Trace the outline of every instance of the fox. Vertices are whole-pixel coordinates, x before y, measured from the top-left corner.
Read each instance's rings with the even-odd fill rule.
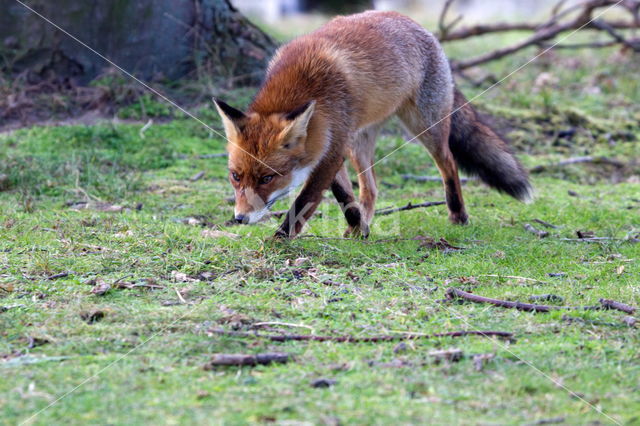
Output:
[[[397,116],[404,127],[425,146],[441,174],[449,219],[453,224],[466,224],[468,220],[457,167],[492,187],[522,201],[529,201],[533,194],[527,173],[511,150],[507,140],[482,119],[454,84],[450,65],[437,38],[412,19],[397,12],[369,11],[353,15],[336,17],[315,31],[297,38],[278,49],[269,63],[263,83],[245,112],[235,108],[217,98],[213,99],[223,125],[227,140],[229,179],[235,194],[234,221],[244,224],[256,223],[266,215],[273,204],[303,186],[275,234],[275,238],[292,238],[299,234],[322,200],[324,192],[330,189],[339,204],[348,225],[344,236],[365,238],[369,236],[378,191],[374,169],[376,138],[383,124],[393,116]],[[356,200],[345,162],[347,157],[358,175],[359,198]]]

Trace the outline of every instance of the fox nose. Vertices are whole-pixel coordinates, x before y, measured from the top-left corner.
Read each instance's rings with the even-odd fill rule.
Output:
[[[239,214],[234,217],[236,218],[234,218],[237,223],[246,223],[247,216],[246,216],[242,214]]]

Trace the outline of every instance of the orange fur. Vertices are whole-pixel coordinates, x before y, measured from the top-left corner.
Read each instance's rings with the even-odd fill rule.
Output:
[[[451,124],[450,116],[454,103],[454,87],[448,62],[436,38],[409,18],[393,12],[367,12],[361,14],[336,18],[315,32],[292,41],[277,52],[268,69],[265,81],[245,114],[217,101],[228,137],[230,179],[236,194],[236,220],[251,223],[259,219],[275,201],[303,182],[303,188],[277,234],[289,237],[296,235],[321,201],[323,192],[330,187],[343,207],[349,226],[348,233],[366,236],[373,216],[376,195],[375,176],[372,169],[376,133],[380,124],[395,113],[414,134],[423,132],[419,139],[428,149],[443,175],[451,220],[463,224],[467,219],[461,193],[456,162],[449,148]],[[355,203],[349,179],[342,168],[347,155],[360,175],[360,205]],[[464,130],[477,128],[467,113],[458,115],[453,124]],[[499,144],[499,139],[483,138],[479,143]],[[458,130],[451,135],[457,137],[464,132]]]

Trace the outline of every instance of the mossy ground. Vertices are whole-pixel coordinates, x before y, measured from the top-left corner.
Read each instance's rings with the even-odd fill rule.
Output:
[[[465,227],[450,225],[443,206],[377,217],[368,241],[340,239],[346,223],[330,197],[299,239],[285,242],[270,241],[277,220],[240,228],[223,225],[232,213],[225,158],[201,158],[202,154],[225,152],[223,140],[192,120],[179,116],[141,132],[142,124],[97,124],[92,126],[32,127],[0,137],[0,174],[5,174],[0,195],[0,414],[1,423],[81,424],[310,422],[332,424],[442,423],[447,424],[517,424],[553,419],[571,424],[606,423],[640,424],[640,366],[638,329],[623,325],[620,312],[595,311],[534,314],[479,305],[442,303],[446,287],[457,286],[490,297],[527,302],[532,295],[555,294],[568,305],[594,305],[602,297],[640,306],[640,245],[625,240],[640,233],[638,166],[640,129],[640,82],[637,77],[638,59],[610,51],[547,54],[474,102],[508,126],[517,153],[528,167],[578,155],[604,155],[629,164],[625,167],[577,164],[532,175],[538,198],[526,206],[470,180],[463,188],[472,223]],[[285,332],[364,336],[408,331],[426,333],[471,329],[511,331],[517,340],[506,342],[475,337],[417,340],[398,348],[396,343],[279,343],[209,334],[213,328],[249,330],[257,322],[289,323],[301,326],[270,325]],[[401,174],[437,175],[423,147],[411,143],[376,167],[381,188],[379,207],[444,198],[440,184],[405,181]],[[286,351],[295,357],[290,364],[205,371],[202,367],[214,353],[256,353]],[[405,141],[392,123],[379,142],[379,158]],[[527,59],[528,52],[488,66],[486,70],[502,77]],[[459,363],[433,363],[429,351],[460,348],[465,356]],[[465,250],[448,252],[423,247],[416,236],[443,238]],[[544,240],[522,229],[537,218],[557,225]],[[102,296],[90,293],[96,282],[139,284],[131,289],[112,289]],[[577,229],[612,238],[598,243],[573,241]],[[211,107],[194,108],[197,115],[221,128]],[[475,368],[473,355],[495,354],[480,371]],[[337,381],[329,388],[313,388],[310,383],[319,377]],[[208,227],[240,235],[213,237],[201,234]],[[475,45],[451,46],[452,56],[475,51]],[[227,96],[242,108],[248,98],[240,92]],[[145,111],[167,112],[146,98]],[[483,91],[462,82],[468,98]],[[542,71],[554,78],[535,83]],[[67,277],[46,279],[63,271]],[[203,170],[203,179],[190,179]]]

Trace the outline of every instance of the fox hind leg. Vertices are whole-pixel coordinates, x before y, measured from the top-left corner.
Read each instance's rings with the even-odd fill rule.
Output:
[[[380,127],[379,125],[374,125],[361,130],[353,142],[349,150],[349,158],[354,168],[358,175],[359,193],[359,200],[362,210],[364,223],[369,227],[375,213],[375,204],[377,196],[377,188],[375,172],[373,168],[375,152],[375,143]]]
[[[457,165],[449,148],[450,119],[449,115],[452,108],[441,108],[437,111],[432,111],[428,107],[422,108],[414,100],[410,100],[399,109],[398,115],[405,126],[413,136],[418,138],[427,149],[434,160],[442,176],[446,197],[446,201],[449,212],[449,218],[452,223],[459,224],[466,224],[468,220],[461,189]]]

